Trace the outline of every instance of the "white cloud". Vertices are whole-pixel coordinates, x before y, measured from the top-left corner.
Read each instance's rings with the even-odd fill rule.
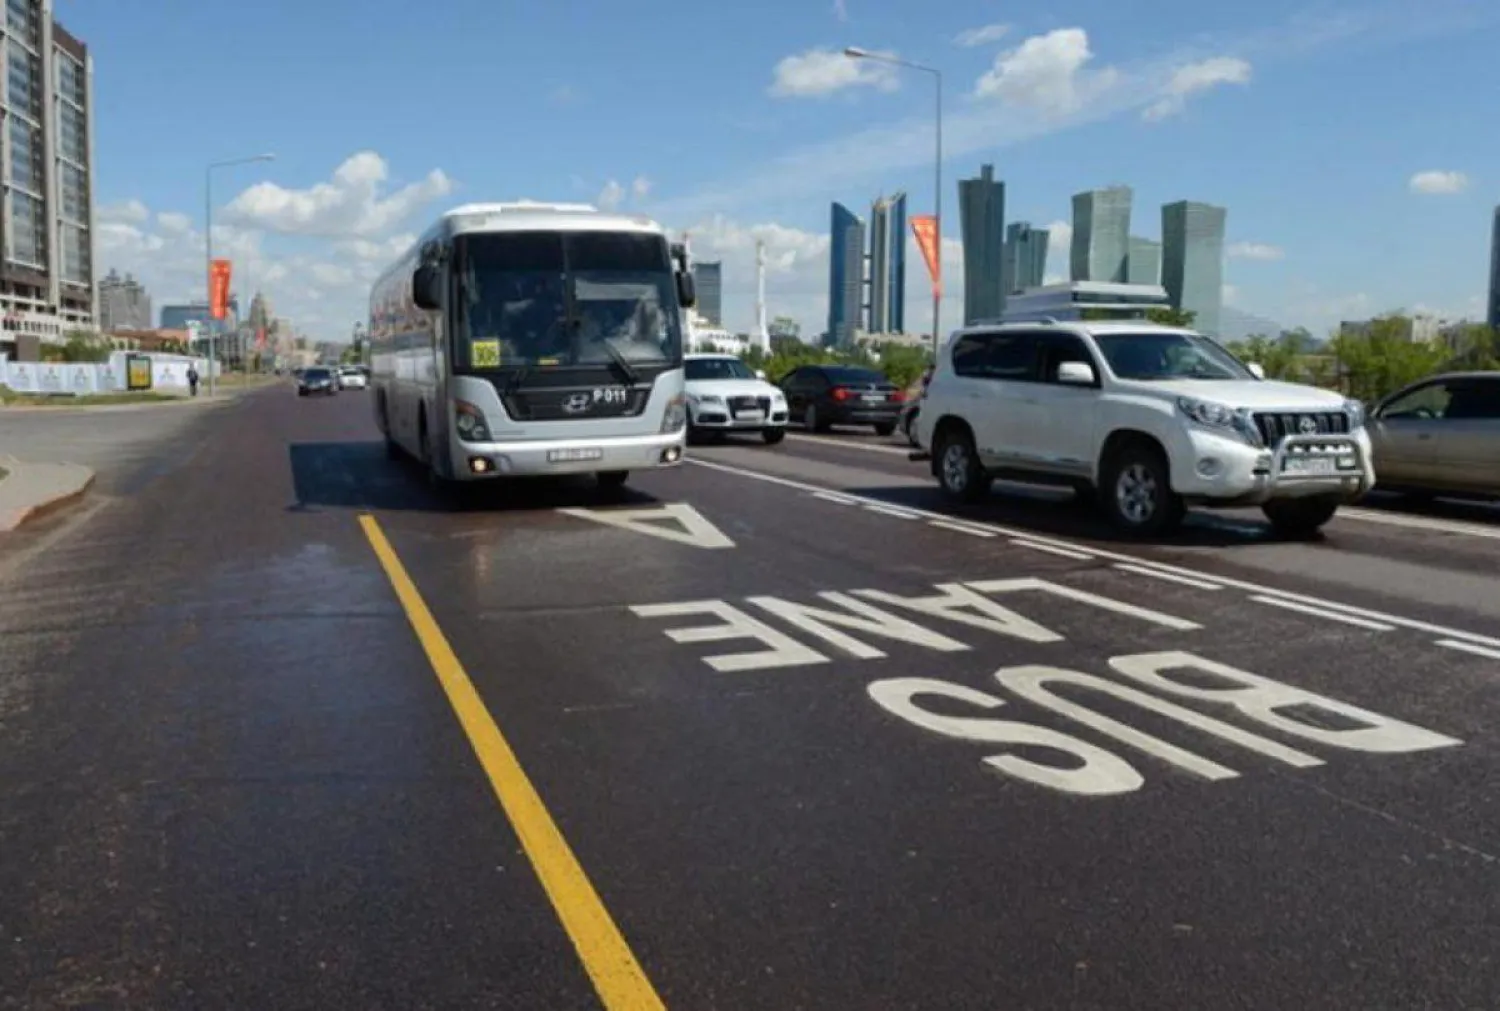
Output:
[[[1049,238],[1048,244],[1049,250],[1064,249],[1070,248],[1072,239],[1073,228],[1070,222],[1061,219],[1052,221],[1047,227]]]
[[[625,195],[625,188],[614,179],[609,179],[596,198],[596,205],[604,210],[615,210],[623,202]]]
[[[634,199],[639,200],[646,198],[649,194],[651,190],[652,184],[648,179],[643,176],[637,176],[633,181],[631,185],[631,194]]]
[[[996,23],[969,29],[962,32],[954,39],[954,44],[961,47],[970,48],[995,43],[1008,34],[1010,27],[1005,24]]]
[[[144,203],[137,199],[131,199],[117,204],[107,205],[99,207],[97,211],[97,218],[100,223],[120,223],[138,225],[143,224],[149,220],[150,212]]]
[[[996,98],[1011,106],[1040,113],[1047,117],[1063,117],[1075,112],[1118,81],[1118,71],[1108,67],[1093,71],[1086,67],[1093,58],[1086,31],[1077,27],[1059,29],[1024,40],[1021,44],[998,55],[992,67],[976,82],[975,95],[981,98]]]
[[[1269,244],[1250,242],[1237,242],[1229,245],[1226,250],[1227,255],[1232,258],[1262,261],[1273,261],[1283,259],[1285,254],[1282,248]]]
[[[1412,192],[1427,195],[1449,195],[1459,193],[1467,189],[1470,180],[1466,174],[1460,171],[1442,170],[1428,170],[1418,172],[1410,177],[1408,184]]]
[[[413,233],[405,233],[378,240],[365,239],[361,238],[345,240],[334,243],[332,248],[339,254],[369,263],[374,263],[384,267],[402,255],[415,243],[417,236]]]
[[[1222,300],[1224,304],[1233,306],[1237,304],[1240,297],[1240,290],[1233,284],[1226,283],[1222,285]]]
[[[1253,69],[1246,60],[1235,57],[1217,56],[1181,66],[1171,75],[1160,98],[1143,110],[1142,117],[1149,121],[1157,121],[1181,113],[1192,95],[1224,85],[1249,85]]]
[[[289,189],[272,182],[261,182],[245,190],[228,205],[225,216],[233,223],[279,233],[332,238],[378,235],[400,224],[421,207],[452,192],[454,183],[439,169],[433,169],[424,179],[384,194],[389,175],[388,163],[373,151],[358,152],[338,166],[330,180],[305,189]]]
[[[180,235],[189,233],[193,226],[193,220],[189,215],[180,212],[166,211],[157,214],[157,224],[163,233]]]
[[[774,67],[773,80],[767,92],[774,97],[816,97],[855,87],[871,87],[890,92],[900,86],[895,66],[873,60],[852,58],[837,50],[816,48],[785,57]]]

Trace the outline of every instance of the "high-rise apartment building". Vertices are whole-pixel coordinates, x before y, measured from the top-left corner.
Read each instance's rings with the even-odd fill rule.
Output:
[[[959,181],[960,219],[964,266],[964,324],[984,319],[997,319],[1003,314],[1006,302],[1003,272],[1003,260],[1005,233],[1004,216],[1004,183],[993,178],[993,165],[983,164],[979,177]]]
[[[1040,286],[1044,281],[1050,235],[1047,229],[1037,229],[1028,222],[1016,222],[1007,226],[1002,270],[1004,283],[1004,290],[1007,296]]]
[[[692,267],[697,298],[697,311],[702,318],[716,327],[723,327],[722,292],[722,261],[698,261]]]
[[[1113,186],[1077,194],[1072,198],[1073,230],[1070,256],[1071,280],[1126,283],[1130,241],[1129,233],[1133,193],[1129,186]]]
[[[1213,336],[1218,334],[1221,321],[1225,224],[1227,215],[1225,208],[1194,201],[1180,201],[1162,206],[1162,282],[1175,308],[1195,313],[1195,327]]]
[[[4,111],[4,200],[0,204],[4,241],[0,262],[0,311],[4,318],[0,344],[13,351],[19,338],[35,337],[44,342],[61,342],[68,330],[97,328],[93,247],[92,150],[93,72],[86,47],[52,19],[52,0],[6,0],[4,27],[5,86],[0,101]]]
[[[906,195],[898,192],[894,197],[877,199],[872,206],[870,233],[870,255],[868,331],[872,333],[902,332],[904,324],[905,248]]]
[[[1127,267],[1127,282],[1132,284],[1157,285],[1161,283],[1162,243],[1132,235],[1129,240],[1129,253]]]
[[[98,294],[98,317],[100,329],[106,332],[118,330],[147,330],[153,328],[152,301],[150,295],[134,277],[127,273],[123,278],[112,269],[107,276],[99,281]]]
[[[1500,329],[1500,205],[1495,208],[1492,230],[1492,241],[1487,312],[1486,321],[1493,328]]]
[[[833,347],[848,347],[853,345],[860,326],[864,267],[865,223],[840,203],[833,203],[831,209],[830,242],[830,270],[827,342]]]

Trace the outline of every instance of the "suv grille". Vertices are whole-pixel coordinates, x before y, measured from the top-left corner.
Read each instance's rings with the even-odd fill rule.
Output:
[[[1342,412],[1294,412],[1290,413],[1257,413],[1253,415],[1255,425],[1262,439],[1268,447],[1274,447],[1287,435],[1346,434],[1349,430],[1348,416]]]
[[[771,401],[769,397],[737,396],[729,397],[727,402],[731,411],[735,414],[758,411],[769,415]]]

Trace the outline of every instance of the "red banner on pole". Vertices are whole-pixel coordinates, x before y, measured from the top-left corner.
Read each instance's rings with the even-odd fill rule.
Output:
[[[257,328],[256,346],[263,349],[266,344],[266,332],[264,327]]]
[[[927,266],[932,283],[934,297],[941,297],[942,287],[941,264],[939,250],[938,221],[934,215],[914,215],[909,219],[911,228]]]
[[[211,261],[210,280],[210,309],[212,318],[222,320],[226,316],[229,297],[231,276],[231,261],[226,259],[215,259]]]

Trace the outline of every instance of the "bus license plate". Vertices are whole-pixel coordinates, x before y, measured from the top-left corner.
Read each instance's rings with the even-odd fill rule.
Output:
[[[567,448],[548,451],[547,460],[554,463],[588,461],[601,459],[603,455],[602,448]]]

